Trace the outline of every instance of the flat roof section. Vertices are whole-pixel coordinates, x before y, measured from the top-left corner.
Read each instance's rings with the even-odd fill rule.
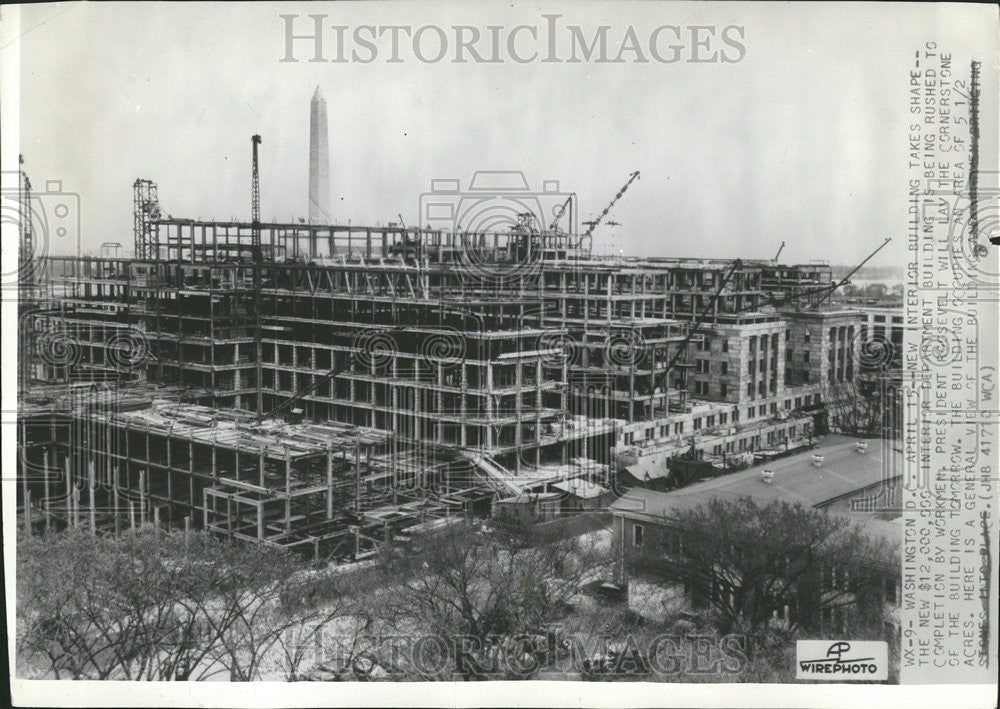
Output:
[[[877,439],[868,440],[868,451],[864,454],[857,452],[854,439],[838,436],[828,436],[821,447],[805,453],[697,483],[675,491],[660,492],[638,487],[631,489],[610,506],[612,511],[627,517],[646,518],[665,517],[700,506],[714,499],[735,500],[748,496],[763,504],[779,500],[792,503],[799,502],[808,507],[821,507],[839,499],[878,484],[887,474],[890,479],[899,479],[901,468],[883,472],[884,442]],[[868,525],[897,527],[894,523],[872,518],[858,519]],[[761,479],[760,472],[764,468],[774,471],[773,483],[767,484]],[[812,460],[814,453],[825,456],[822,467],[813,466]]]

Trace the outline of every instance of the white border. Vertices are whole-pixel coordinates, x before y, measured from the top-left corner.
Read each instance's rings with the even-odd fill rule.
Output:
[[[743,684],[708,685],[656,683],[516,682],[446,683],[184,683],[61,681],[26,680],[12,677],[14,637],[8,634],[8,664],[13,704],[20,707],[53,705],[91,707],[128,706],[211,706],[256,707],[341,706],[534,706],[575,707],[601,705],[612,707],[678,706],[728,706],[761,707],[794,705],[803,707],[868,706],[917,708],[950,706],[995,707],[997,685],[865,685],[815,684],[803,685]],[[2,8],[3,20],[0,32],[0,150],[3,171],[18,170],[20,70],[20,8],[14,4]],[[17,301],[5,298],[2,303],[2,414],[5,433],[16,419],[16,351]],[[4,475],[0,496],[3,506],[4,565],[8,592],[14,589],[16,481]],[[17,263],[17,225],[3,224],[2,272],[12,272],[10,266]],[[2,436],[2,470],[13,470],[16,459],[16,436]],[[15,618],[15,593],[5,593],[8,622]],[[996,6],[985,5],[987,20],[996,20]],[[905,13],[907,2],[896,6]]]

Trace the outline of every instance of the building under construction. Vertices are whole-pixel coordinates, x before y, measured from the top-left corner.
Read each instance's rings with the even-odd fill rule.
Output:
[[[505,232],[475,233],[402,226],[370,227],[260,222],[254,136],[254,217],[246,224],[166,217],[154,183],[138,179],[134,186],[134,256],[48,257],[24,270],[33,280],[21,291],[20,508],[30,526],[71,523],[112,530],[145,522],[197,526],[239,538],[303,549],[319,558],[355,558],[419,529],[543,495],[560,509],[587,509],[590,499],[611,496],[615,469],[639,462],[668,476],[671,459],[690,453],[715,464],[797,444],[830,426],[847,426],[859,360],[860,314],[826,304],[835,285],[828,265],[693,259],[599,259],[591,253],[591,232],[571,234],[524,214]]]

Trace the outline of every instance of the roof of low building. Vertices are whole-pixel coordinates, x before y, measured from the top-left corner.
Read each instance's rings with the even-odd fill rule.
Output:
[[[640,460],[637,463],[625,466],[625,470],[638,480],[653,479],[668,477],[670,473],[667,467],[662,463],[655,463],[648,460],[644,461]]]
[[[898,479],[899,469],[892,463],[900,458],[897,451],[884,451],[884,444],[878,440],[868,441],[868,451],[864,454],[857,452],[854,439],[830,436],[821,449],[775,461],[743,471],[717,477],[674,491],[662,492],[641,488],[631,489],[611,505],[612,512],[623,516],[648,518],[667,517],[697,507],[714,499],[735,500],[748,496],[762,504],[783,500],[792,503],[798,502],[808,507],[822,507],[838,499],[858,493],[877,484],[884,479]],[[898,524],[865,516],[865,526],[878,527],[889,536]],[[764,469],[772,470],[775,474],[770,484],[763,481],[761,473]],[[824,455],[822,467],[813,466],[813,454]],[[861,522],[861,515],[852,515]],[[885,471],[887,460],[890,464]]]
[[[580,478],[576,478],[552,484],[551,487],[568,493],[582,499],[589,499],[596,498],[607,492],[606,488],[588,481]]]

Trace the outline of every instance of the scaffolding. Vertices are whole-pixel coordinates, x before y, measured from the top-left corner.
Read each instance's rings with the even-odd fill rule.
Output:
[[[418,228],[262,223],[256,209],[251,223],[177,219],[161,213],[155,183],[138,179],[134,185],[135,257],[48,257],[42,270],[52,304],[32,321],[41,340],[72,343],[69,357],[36,357],[29,376],[43,394],[22,404],[24,459],[44,473],[21,491],[23,511],[74,524],[83,493],[115,529],[153,517],[168,524],[196,525],[235,538],[308,550],[318,558],[356,558],[423,525],[442,524],[460,514],[489,514],[489,500],[542,492],[569,479],[606,486],[612,449],[641,429],[668,440],[710,402],[713,412],[749,404],[775,415],[776,399],[799,385],[785,379],[784,349],[811,350],[819,382],[828,374],[827,351],[836,346],[833,376],[853,379],[852,313],[781,313],[771,305],[776,294],[790,296],[826,283],[827,265],[786,266],[767,261],[672,259],[595,260],[581,236],[520,226],[503,233],[456,233]],[[809,320],[830,334],[810,343],[787,337],[789,326]],[[53,504],[57,481],[65,481],[65,503]]]
[[[138,179],[133,183],[134,250],[135,258],[140,259],[154,258],[157,252],[156,235],[154,222],[161,217],[157,193],[157,185],[150,180]]]

